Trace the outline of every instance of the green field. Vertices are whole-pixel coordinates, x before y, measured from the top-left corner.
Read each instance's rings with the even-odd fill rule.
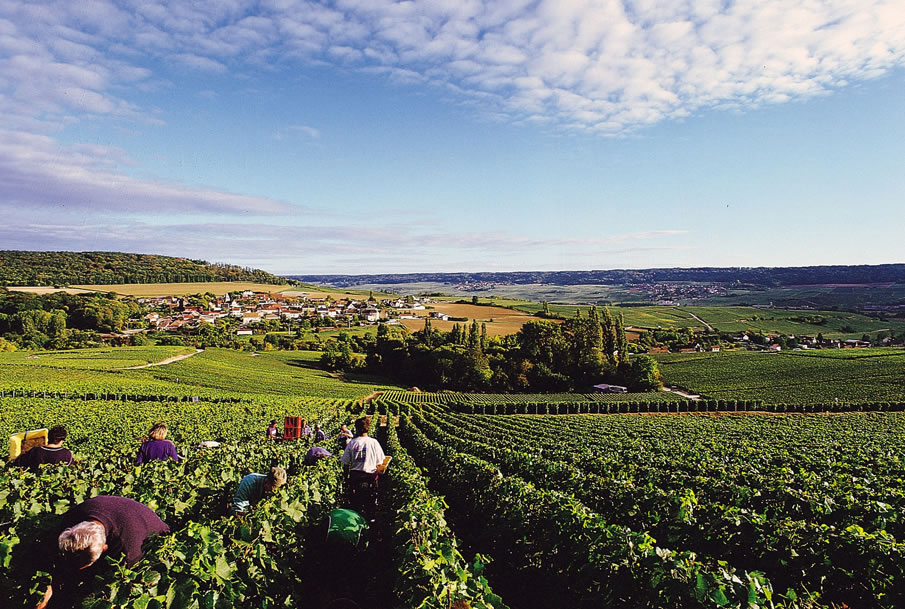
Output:
[[[713,399],[758,399],[770,403],[799,404],[827,404],[837,400],[847,402],[905,401],[905,349],[879,348],[878,349],[793,351],[776,353],[756,352],[735,352],[656,355],[664,382]]]
[[[332,375],[316,366],[322,353],[306,351],[275,351],[256,354],[220,349],[209,349],[202,354],[173,364],[139,371],[156,379],[170,381],[199,387],[250,394],[263,394],[297,396],[311,396],[348,399],[362,398],[375,392],[392,387],[383,380],[363,375],[348,374],[343,377]]]
[[[316,366],[322,353],[303,351],[274,351],[257,354],[225,349],[210,349],[174,363],[132,370],[123,369],[131,366],[160,361],[182,353],[192,353],[196,350],[182,347],[139,347],[123,348],[82,349],[64,352],[17,352],[0,354],[0,391],[24,390],[47,392],[82,392],[91,391],[116,394],[133,393],[181,396],[233,397],[270,396],[288,399],[298,396],[313,396],[343,399],[358,399],[387,388],[396,389],[384,379],[350,373],[344,376],[332,375]]]
[[[724,306],[762,304],[766,305],[774,302],[775,306],[806,307],[817,309],[829,309],[834,307],[849,309],[874,304],[887,304],[905,301],[905,284],[900,283],[889,285],[796,286],[753,289],[732,289],[730,295],[702,298],[698,304],[709,306]]]
[[[303,331],[300,338],[305,341],[314,342],[318,340],[326,341],[337,338],[339,335],[344,333],[350,336],[363,336],[370,333],[372,336],[376,336],[376,326],[361,326],[356,325],[349,327],[321,328],[317,331],[311,330]],[[268,335],[283,336],[295,339],[296,335],[296,331],[281,331],[279,332],[268,332],[265,334],[258,334],[253,336],[263,339]],[[246,343],[250,341],[251,336],[238,336],[237,341],[241,343]]]
[[[171,346],[115,347],[58,351],[34,351],[0,352],[0,367],[11,366],[65,368],[88,370],[113,370],[145,365],[165,360],[172,357],[193,353],[195,349],[190,347]]]
[[[482,548],[493,547],[496,560],[486,571],[495,588],[514,606],[532,608],[568,606],[629,607],[843,607],[900,608],[903,602],[905,514],[905,482],[900,474],[905,455],[900,439],[905,430],[905,414],[843,415],[754,415],[719,417],[696,415],[677,417],[588,416],[522,417],[452,414],[433,406],[402,429],[405,443],[450,502],[450,517],[456,531]]]
[[[546,609],[550,607],[644,607],[650,609],[838,609],[842,606],[893,609],[903,607],[905,511],[903,478],[905,414],[892,412],[819,414],[693,413],[693,403],[673,394],[470,394],[410,392],[365,375],[333,376],[317,368],[318,351],[271,351],[258,354],[223,349],[193,350],[174,346],[3,354],[0,358],[0,435],[56,424],[67,425],[76,465],[45,468],[35,474],[8,465],[0,470],[0,593],[9,607],[34,607],[49,579],[40,567],[42,550],[28,540],[53,534],[64,511],[89,496],[106,493],[131,497],[148,505],[169,523],[173,535],[150,542],[147,557],[131,569],[109,558],[72,600],[75,606],[123,609],[178,607],[324,607],[327,596],[319,531],[328,510],[344,504],[345,477],[335,459],[307,468],[301,460],[312,441],[266,442],[261,438],[269,420],[301,415],[332,433],[362,412],[399,415],[399,427],[375,425],[374,434],[395,459],[382,483],[381,505],[367,548],[349,556],[371,565],[348,591],[361,604],[396,609]],[[905,401],[905,348],[762,353],[734,352],[657,356],[665,379],[736,408],[738,400],[803,403]],[[276,463],[288,469],[291,482],[242,518],[223,517],[240,476]],[[134,465],[137,443],[155,421],[165,421],[184,461]],[[135,364],[160,363],[181,353],[191,357],[168,364],[125,371]],[[217,450],[197,448],[199,440],[221,440]]]
[[[45,466],[37,474],[11,466],[0,467],[0,591],[5,607],[34,608],[50,580],[45,556],[53,555],[52,545],[33,542],[57,535],[62,514],[73,505],[98,494],[122,495],[143,502],[167,522],[173,534],[149,541],[146,558],[130,569],[114,557],[102,559],[80,588],[53,594],[61,607],[141,608],[323,606],[337,591],[385,607],[443,608],[461,600],[475,609],[507,609],[480,575],[484,559],[466,560],[444,518],[444,502],[429,490],[418,468],[387,428],[372,430],[393,457],[393,482],[383,490],[380,512],[356,558],[369,564],[350,591],[325,587],[333,573],[322,564],[326,555],[319,543],[328,511],[344,504],[346,478],[335,458],[309,468],[301,462],[312,441],[270,442],[262,440],[269,420],[298,415],[321,425],[332,436],[362,410],[361,396],[384,387],[379,379],[333,377],[311,367],[318,353],[288,352],[257,354],[212,349],[173,364],[138,370],[117,369],[136,361],[160,361],[174,354],[173,348],[145,348],[138,360],[134,350],[80,350],[63,357],[50,353],[0,363],[0,435],[63,423],[70,431],[66,442],[77,459],[72,466]],[[243,474],[266,470],[277,463],[289,472],[289,483],[241,517],[226,517],[226,509]],[[136,448],[152,423],[166,421],[183,461],[134,464]],[[197,447],[202,439],[222,442],[216,450]],[[87,367],[98,360],[105,361],[105,371]],[[323,443],[330,450],[337,451],[335,439]]]
[[[765,334],[771,333],[815,337],[819,332],[827,339],[861,338],[864,333],[873,336],[882,331],[900,333],[905,331],[905,320],[882,320],[856,313],[837,311],[770,309],[734,306],[721,307],[711,306],[653,306],[611,307],[612,311],[622,313],[626,327],[646,329],[671,328],[690,328],[699,332],[706,330],[705,322],[715,331],[733,333],[752,331]],[[577,310],[587,311],[587,306],[550,304],[550,312],[567,317],[574,316]],[[536,303],[514,305],[519,310],[532,313],[540,311],[542,306]]]
[[[831,311],[769,309],[756,309],[749,307],[694,307],[680,307],[696,315],[721,332],[743,332],[753,330],[764,334],[773,333],[799,336],[804,335],[813,336],[821,332],[825,338],[859,338],[864,334],[876,335],[880,331],[894,330],[897,334],[905,330],[905,322],[881,320],[855,313]],[[824,323],[812,323],[820,318]]]

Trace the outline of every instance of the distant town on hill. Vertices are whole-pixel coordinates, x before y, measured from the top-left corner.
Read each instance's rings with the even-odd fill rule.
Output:
[[[764,287],[833,284],[865,284],[905,282],[905,264],[885,264],[881,265],[782,267],[731,267],[667,268],[620,270],[556,271],[486,272],[462,273],[409,273],[358,275],[294,275],[290,277],[299,281],[341,287],[349,287],[365,284],[384,284],[430,282],[453,284],[469,283],[583,285],[625,285],[669,281],[733,283]]]
[[[867,311],[905,311],[905,264],[886,264],[882,265],[784,267],[676,268],[569,271],[375,274],[371,275],[296,275],[293,279],[345,289],[354,288],[418,294],[458,294],[467,298],[476,295],[541,302],[581,304],[642,304],[726,306],[732,305],[811,309],[837,309]]]

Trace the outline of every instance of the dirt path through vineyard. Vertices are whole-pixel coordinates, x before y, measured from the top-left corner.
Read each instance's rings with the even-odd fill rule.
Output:
[[[204,351],[203,349],[198,349],[194,352],[172,357],[158,362],[154,362],[143,365],[128,367],[122,369],[126,370],[139,369],[165,365],[186,359]]]

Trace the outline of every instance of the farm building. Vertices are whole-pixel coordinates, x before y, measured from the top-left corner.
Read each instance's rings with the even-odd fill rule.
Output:
[[[596,384],[592,387],[599,393],[627,393],[628,390],[627,387],[623,386],[608,384]]]

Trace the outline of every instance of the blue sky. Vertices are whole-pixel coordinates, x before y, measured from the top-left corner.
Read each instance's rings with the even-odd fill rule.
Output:
[[[0,249],[129,250],[253,266],[283,274],[643,268],[673,266],[777,266],[905,262],[905,5],[900,0],[744,1],[382,1],[233,0],[214,2],[127,0],[0,2]]]

